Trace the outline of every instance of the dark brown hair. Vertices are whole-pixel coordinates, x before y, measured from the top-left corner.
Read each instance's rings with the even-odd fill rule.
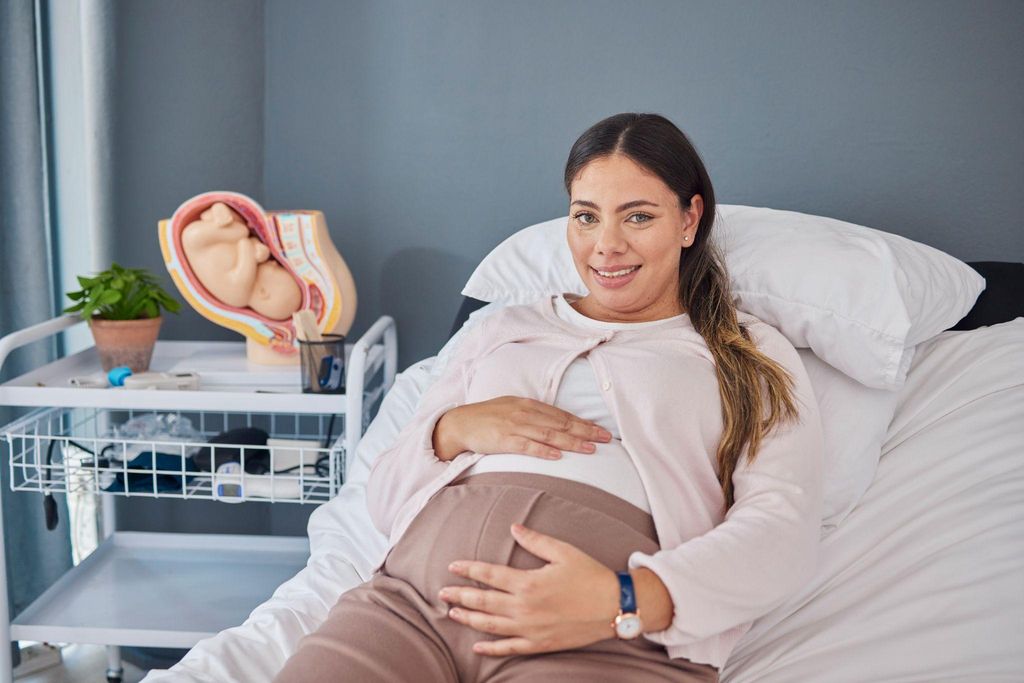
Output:
[[[679,270],[679,300],[695,328],[703,337],[716,362],[723,419],[723,434],[717,450],[718,477],[724,493],[726,511],[734,504],[732,475],[746,447],[750,462],[755,458],[762,440],[774,426],[787,419],[797,419],[797,410],[793,397],[793,379],[785,369],[758,349],[745,326],[738,322],[724,260],[710,239],[716,208],[714,190],[702,160],[687,136],[668,119],[658,114],[621,113],[598,122],[581,135],[570,151],[564,174],[565,189],[571,196],[571,184],[586,165],[596,159],[620,153],[658,176],[678,197],[681,207],[689,207],[693,196],[698,193],[703,199],[703,210],[693,244],[682,249]]]

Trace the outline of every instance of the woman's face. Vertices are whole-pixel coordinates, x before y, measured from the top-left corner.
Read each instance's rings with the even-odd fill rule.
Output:
[[[689,208],[681,207],[677,195],[658,177],[624,155],[615,154],[588,162],[572,182],[570,193],[570,214],[567,230],[567,239],[577,270],[590,293],[575,305],[580,312],[594,319],[613,322],[638,322],[662,319],[685,313],[678,300],[678,272],[682,248],[692,245],[703,207],[701,195],[693,195]],[[641,267],[621,278],[603,278],[594,269],[616,271],[633,266]]]

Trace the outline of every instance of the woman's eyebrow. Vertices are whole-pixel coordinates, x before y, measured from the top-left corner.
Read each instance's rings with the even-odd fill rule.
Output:
[[[619,206],[616,212],[622,212],[628,209],[646,205],[658,208],[657,204],[647,200],[640,199],[631,201]],[[578,204],[599,210],[600,208],[596,203],[585,200],[576,200],[571,203],[574,204]]]

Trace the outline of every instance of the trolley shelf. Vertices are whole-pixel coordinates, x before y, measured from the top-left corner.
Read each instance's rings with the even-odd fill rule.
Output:
[[[300,537],[132,532],[114,532],[99,548],[58,580],[12,622],[11,634],[14,639],[152,647],[191,648],[200,640],[244,622],[253,609],[272,595],[276,588],[304,568],[309,555],[308,539]]]
[[[301,394],[299,369],[295,366],[271,366],[251,364],[246,359],[244,342],[225,342],[157,341],[150,368],[154,372],[196,371],[200,376],[199,391],[131,390],[120,388],[79,388],[68,385],[70,377],[94,375],[103,372],[94,346],[38,368],[0,385],[0,405],[128,408],[157,410],[180,409],[220,411],[226,406],[244,407],[247,411],[316,414],[345,412],[345,394]],[[372,376],[385,361],[385,344],[372,344],[368,349],[364,376]],[[355,344],[346,344],[346,364],[350,358]]]

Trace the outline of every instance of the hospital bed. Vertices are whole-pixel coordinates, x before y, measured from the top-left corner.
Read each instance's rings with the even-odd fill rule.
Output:
[[[757,621],[736,647],[720,678],[729,683],[851,682],[882,681],[893,683],[960,681],[975,683],[1024,680],[1024,431],[1024,319],[1019,312],[1001,321],[985,318],[985,311],[974,310],[964,322],[919,345],[883,444],[876,474],[864,497],[835,531],[823,537],[818,572],[802,590]],[[411,418],[419,398],[436,378],[436,355],[415,363],[399,375],[346,467],[346,482],[336,497],[318,508],[309,521],[311,556],[305,569],[282,585],[241,624],[200,642],[171,670],[152,671],[144,681],[255,682],[271,680],[304,635],[316,629],[343,592],[363,582],[383,556],[386,540],[369,521],[364,492],[370,464]],[[452,332],[482,303],[465,299]],[[1011,302],[1022,297],[1005,288],[998,295]],[[1011,264],[1018,279],[1022,264]]]

